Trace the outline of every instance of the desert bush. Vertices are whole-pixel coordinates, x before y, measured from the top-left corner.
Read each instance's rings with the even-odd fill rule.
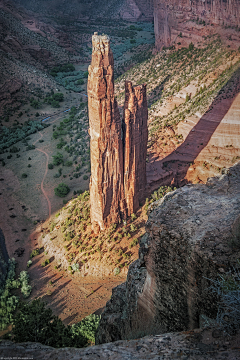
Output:
[[[120,272],[120,268],[118,267],[116,267],[113,272],[116,277]]]
[[[23,178],[27,178],[28,175],[25,173],[24,173],[20,176]]]
[[[234,269],[223,275],[219,275],[218,280],[207,279],[214,283],[209,288],[212,292],[218,295],[218,311],[216,319],[217,324],[228,334],[234,333],[240,329],[240,270]],[[238,259],[238,263],[240,266],[240,262]]]
[[[35,299],[29,304],[22,304],[14,319],[14,330],[13,328],[14,340],[17,342],[24,342],[29,341],[34,342],[38,342],[45,345],[52,346],[57,348],[62,347],[82,347],[87,344],[87,340],[80,332],[77,336],[72,330],[70,326],[65,327],[62,321],[58,317],[53,315],[51,309],[46,308],[46,304],[39,299]]]
[[[27,272],[28,271],[22,271],[20,274],[19,278],[21,285],[21,291],[23,295],[25,298],[29,297],[32,289],[32,287],[28,284],[29,280],[29,276]]]
[[[137,238],[135,239],[130,243],[129,247],[131,248],[137,245],[138,243],[138,239]]]
[[[53,169],[53,167],[54,167],[52,163],[49,163],[48,165],[48,169]]]
[[[31,254],[30,257],[31,258],[32,258],[40,254],[40,250],[37,248],[38,249],[34,249]]]
[[[158,200],[163,197],[168,193],[172,191],[176,190],[176,187],[173,188],[169,186],[160,186],[158,190],[154,191],[155,192],[151,194],[151,198],[155,201]],[[146,203],[147,201],[149,199],[146,199]]]
[[[62,183],[60,184],[54,189],[55,195],[61,197],[65,197],[70,191],[70,189],[66,184]]]
[[[75,263],[71,265],[72,270],[75,272],[79,271],[79,264]]]
[[[61,153],[57,152],[57,154],[53,156],[53,165],[57,166],[61,164],[62,162],[63,164],[63,155]]]
[[[95,343],[95,338],[96,332],[98,328],[100,320],[101,317],[97,315],[93,314],[91,314],[78,323],[71,326],[71,331],[74,336],[82,336],[87,339],[93,344]]]
[[[50,261],[51,260],[47,259],[41,263],[41,266],[44,267],[50,263]]]
[[[8,270],[5,283],[4,285],[0,287],[0,305],[1,303],[0,312],[0,330],[4,330],[13,320],[13,314],[17,307],[19,301],[17,296],[11,295],[11,291],[10,290],[14,288],[19,288],[20,284],[19,280],[15,280],[15,269],[16,263],[14,257],[13,259],[9,259],[8,264]]]

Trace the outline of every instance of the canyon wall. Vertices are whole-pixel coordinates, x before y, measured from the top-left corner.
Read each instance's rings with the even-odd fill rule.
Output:
[[[122,339],[134,339],[151,334],[159,334],[170,331],[179,331],[188,330],[200,327],[200,319],[204,316],[214,319],[217,314],[217,303],[215,294],[208,289],[212,283],[208,279],[216,280],[219,274],[226,274],[232,266],[239,267],[238,260],[240,253],[240,163],[226,171],[225,175],[218,178],[212,178],[204,185],[187,185],[172,192],[153,204],[146,226],[146,232],[140,242],[139,259],[130,266],[126,283],[120,285],[113,290],[111,299],[107,304],[102,316],[96,340],[98,344],[111,342]]]
[[[181,42],[181,38],[179,36],[180,32],[193,40],[199,40],[199,35],[201,35],[201,24],[218,25],[222,27],[230,27],[235,28],[240,27],[240,0],[180,0],[154,0],[154,23],[155,29],[156,49],[161,50],[163,46],[169,46],[175,42]],[[196,23],[189,25],[190,20]],[[203,35],[205,35],[205,31],[203,31]]]
[[[126,96],[124,114],[125,119],[121,120],[116,100],[114,96],[114,82],[113,77],[114,65],[113,56],[110,46],[110,40],[107,35],[99,36],[96,32],[92,38],[93,47],[92,54],[92,61],[89,67],[88,88],[88,98],[90,133],[91,163],[90,196],[92,225],[94,230],[102,229],[135,212],[139,208],[139,203],[145,195],[146,177],[146,160],[148,132],[147,127],[148,110],[147,109],[146,86],[142,85],[133,87],[131,82],[126,82]]]

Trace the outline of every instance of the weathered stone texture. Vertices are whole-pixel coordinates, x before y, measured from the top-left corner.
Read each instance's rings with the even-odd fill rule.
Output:
[[[214,329],[204,330],[196,330],[183,333],[169,333],[162,335],[143,337],[145,338],[128,341],[122,341],[84,348],[79,349],[75,348],[67,348],[57,349],[37,343],[30,342],[18,344],[8,341],[4,341],[0,342],[0,354],[4,359],[17,358],[21,359],[25,358],[37,360],[109,360],[168,360],[173,359],[186,360],[235,360],[239,359],[239,338],[240,334],[228,338]]]
[[[108,36],[99,36],[95,34],[92,39],[93,46],[92,55],[92,62],[88,69],[89,73],[88,82],[88,99],[91,145],[91,175],[90,186],[91,218],[94,229],[99,226],[102,230],[105,225],[117,222],[120,215],[120,210],[124,207],[121,203],[123,198],[123,148],[121,136],[121,129],[122,125],[118,108],[117,103],[114,97],[114,89],[113,72],[114,68],[113,55],[110,46],[110,41]]]
[[[93,45],[92,62],[89,67],[88,88],[88,103],[89,109],[91,160],[90,198],[91,206],[91,219],[94,230],[103,229],[113,223],[117,223],[120,218],[124,218],[136,211],[139,206],[139,202],[144,196],[146,181],[146,158],[148,133],[147,128],[147,119],[148,115],[147,108],[146,89],[145,85],[133,87],[129,81],[126,85],[125,120],[121,120],[116,100],[114,96],[114,85],[113,72],[114,68],[112,52],[110,48],[110,41],[108,36],[99,36],[95,33],[92,39]]]
[[[191,0],[154,0],[154,21],[155,31],[156,47],[159,51],[164,46],[170,46],[177,38],[179,32],[184,31],[186,25],[189,20],[193,20],[196,21],[197,19],[217,25],[235,27],[240,26],[240,0],[211,0],[207,1],[197,0],[189,1]],[[185,35],[194,38],[194,29],[192,29],[190,33]],[[199,31],[196,27],[196,40],[199,40],[198,35]],[[180,37],[178,41],[181,41]]]
[[[133,87],[131,81],[126,81],[125,86],[125,114],[124,123],[125,127],[124,132],[124,139],[125,143],[124,150],[124,189],[127,207],[129,216],[136,211],[139,206],[139,201],[143,200],[146,184],[146,165],[147,145],[148,133],[147,124],[148,114],[146,92],[146,85],[141,85]]]
[[[240,243],[239,225],[240,221],[240,163],[228,170],[227,174],[209,180],[206,185],[188,185],[168,194],[152,206],[152,211],[146,224],[146,234],[141,238],[139,253],[139,259],[130,266],[126,283],[113,290],[113,294],[105,309],[101,320],[96,343],[102,343],[124,339],[129,339],[152,334],[158,334],[170,331],[179,331],[193,329],[199,327],[199,320],[202,315],[215,319],[217,312],[217,302],[214,294],[207,289],[212,283],[205,278],[217,279],[220,267],[222,272],[227,272],[231,266],[237,266],[237,260],[240,255],[240,250],[231,246],[231,240]]]

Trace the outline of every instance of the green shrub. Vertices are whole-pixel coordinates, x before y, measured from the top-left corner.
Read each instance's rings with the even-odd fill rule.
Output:
[[[13,333],[15,342],[24,342],[29,341],[34,342],[38,342],[44,345],[51,346],[58,348],[63,347],[84,347],[87,343],[87,339],[80,333],[76,335],[70,326],[65,327],[60,319],[52,314],[52,309],[46,308],[46,304],[39,299],[37,299],[28,304],[23,303],[20,308],[14,319],[14,324]]]
[[[31,254],[30,257],[30,258],[34,258],[32,257],[36,256],[40,254],[40,250],[37,248],[38,249],[34,249]]]
[[[86,176],[85,174],[83,177],[83,180],[87,180],[88,178],[87,174]]]
[[[20,274],[19,278],[21,285],[21,291],[23,295],[25,298],[29,297],[32,289],[32,287],[28,284],[29,280],[29,276],[27,272],[28,271],[22,271]]]
[[[11,289],[20,287],[20,282],[21,281],[13,279],[15,278],[15,269],[16,263],[14,257],[13,259],[9,259],[8,264],[8,270],[6,278],[5,285],[2,287],[0,287],[0,330],[4,330],[13,320],[13,314],[17,307],[19,301],[17,296],[11,295]]]
[[[62,162],[63,164],[63,155],[61,153],[57,152],[57,154],[53,156],[53,165],[57,166],[61,164]]]
[[[27,178],[28,175],[25,173],[24,173],[20,176],[23,178]]]
[[[41,263],[41,266],[44,267],[50,263],[50,261],[51,260],[47,259]]]
[[[96,332],[98,328],[100,320],[101,317],[97,315],[93,314],[91,314],[78,323],[71,326],[71,331],[74,336],[82,336],[87,339],[93,344],[95,343],[95,338]]]
[[[65,166],[69,166],[68,167],[72,166],[72,161],[67,161],[66,163],[65,161]]]
[[[114,270],[114,275],[117,276],[120,272],[120,268],[118,267],[117,266]]]
[[[48,169],[53,169],[53,167],[54,167],[52,163],[49,163],[48,165]]]
[[[71,265],[73,271],[75,272],[79,271],[79,264],[75,263],[73,265],[72,263],[72,267]]]
[[[66,184],[62,183],[60,184],[54,189],[55,195],[61,197],[65,197],[70,191],[70,189]]]

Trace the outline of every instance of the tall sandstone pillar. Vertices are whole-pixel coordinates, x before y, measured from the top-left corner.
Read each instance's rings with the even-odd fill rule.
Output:
[[[126,82],[125,116],[122,122],[114,94],[114,65],[113,56],[110,46],[109,36],[94,33],[92,40],[92,61],[88,71],[88,106],[89,110],[91,162],[90,197],[92,229],[96,232],[103,229],[136,211],[139,206],[139,202],[144,196],[146,181],[146,173],[147,129],[147,110],[146,89],[145,85],[133,87],[131,82]]]
[[[137,210],[139,206],[139,201],[143,200],[145,194],[146,180],[146,162],[147,148],[148,132],[147,125],[148,113],[146,93],[146,85],[132,86],[131,81],[125,81],[125,95],[124,118],[124,142],[125,140],[124,149],[124,191],[127,207],[128,217]]]
[[[123,148],[121,136],[122,125],[118,108],[117,103],[114,97],[114,83],[113,76],[114,66],[113,55],[111,50],[109,37],[105,35],[101,36],[95,33],[92,38],[92,62],[88,70],[89,74],[88,79],[88,99],[90,130],[91,166],[90,192],[91,214],[92,225],[94,230],[98,228],[103,229],[111,223],[115,223],[119,220],[123,206],[122,202],[124,198],[123,179]]]

